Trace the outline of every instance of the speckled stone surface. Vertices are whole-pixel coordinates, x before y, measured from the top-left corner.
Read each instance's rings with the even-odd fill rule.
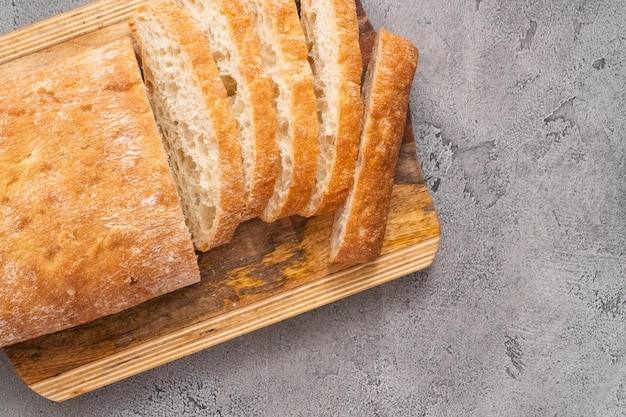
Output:
[[[40,398],[21,383],[4,356],[0,355],[0,416],[339,416],[626,416],[626,64],[626,2],[619,0],[426,0],[416,1],[362,0],[375,28],[385,27],[412,40],[422,52],[411,99],[418,153],[442,222],[442,242],[433,267],[58,405]],[[82,0],[5,0],[0,5],[0,32],[6,32],[86,3]]]

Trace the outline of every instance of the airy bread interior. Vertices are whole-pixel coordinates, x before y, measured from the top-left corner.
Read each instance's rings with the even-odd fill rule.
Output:
[[[226,90],[238,126],[244,176],[244,191],[247,207],[244,220],[260,215],[272,193],[278,172],[278,148],[276,144],[276,111],[273,102],[273,83],[265,71],[262,64],[257,40],[247,15],[243,12],[239,0],[176,0],[176,4],[180,5],[192,18],[209,42],[213,56]]]
[[[273,221],[279,218],[299,213],[307,205],[315,180],[315,165],[317,158],[317,127],[312,73],[307,61],[306,43],[299,22],[295,3],[290,0],[242,0],[242,4],[250,17],[259,43],[262,60],[275,85],[274,96],[277,115],[276,139],[280,153],[279,176],[275,184],[274,192],[260,217],[266,221]]]
[[[309,61],[313,70],[317,103],[319,157],[317,167],[316,184],[307,208],[302,214],[309,216],[334,212],[344,202],[352,182],[357,153],[360,127],[363,111],[363,107],[360,95],[360,84],[362,72],[362,58],[360,53],[358,24],[354,0],[301,0],[301,22],[307,42]]]
[[[181,44],[184,33],[171,26],[169,12],[174,12],[176,20],[185,17],[168,3],[155,3],[153,7],[142,8],[133,17],[132,26],[133,32],[141,47],[145,82],[149,93],[151,104],[163,136],[173,175],[176,181],[183,209],[196,249],[203,251],[229,240],[241,218],[241,210],[236,201],[230,202],[230,207],[224,205],[224,194],[237,192],[237,184],[227,184],[225,177],[230,182],[241,181],[241,158],[238,152],[235,163],[239,163],[239,170],[225,173],[223,161],[234,149],[225,149],[226,141],[235,142],[237,137],[223,138],[224,126],[233,125],[226,132],[236,129],[233,115],[223,111],[226,99],[226,93],[218,80],[211,80],[211,72],[217,74],[207,44],[202,46],[206,56],[191,56],[185,47],[192,43],[187,39]],[[218,111],[220,115],[218,121],[210,115]],[[207,74],[199,74],[199,70],[207,69]],[[191,19],[187,26],[192,30]],[[217,89],[219,93],[213,94],[212,89]]]

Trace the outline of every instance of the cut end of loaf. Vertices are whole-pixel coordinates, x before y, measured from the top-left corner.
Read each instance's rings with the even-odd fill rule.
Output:
[[[196,250],[204,251],[230,240],[241,218],[243,206],[243,187],[241,175],[241,158],[238,149],[234,149],[236,141],[236,127],[234,117],[227,101],[227,95],[211,57],[209,45],[203,35],[194,28],[191,18],[171,3],[155,3],[138,10],[131,20],[131,31],[141,47],[145,81],[154,113],[162,133],[172,172],[176,181],[183,209]],[[231,172],[222,172],[230,166],[223,161],[231,160]]]

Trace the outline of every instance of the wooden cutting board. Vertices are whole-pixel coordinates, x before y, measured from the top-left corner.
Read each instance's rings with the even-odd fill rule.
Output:
[[[232,243],[198,256],[202,279],[198,284],[158,298],[126,311],[82,326],[8,347],[4,349],[17,374],[38,394],[55,401],[62,401],[158,366],[424,268],[432,263],[438,247],[440,230],[437,215],[418,163],[411,124],[409,119],[397,168],[389,218],[382,256],[374,262],[363,265],[330,264],[328,260],[329,242],[332,218],[327,216],[309,219],[292,217],[269,224],[254,220],[241,224]],[[102,0],[0,37],[0,81],[7,82],[13,77],[129,34],[126,19],[142,1]],[[369,61],[375,33],[357,0],[364,65]]]

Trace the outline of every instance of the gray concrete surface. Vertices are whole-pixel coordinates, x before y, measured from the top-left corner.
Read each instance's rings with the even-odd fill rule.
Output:
[[[384,27],[412,39],[422,52],[412,98],[414,125],[420,156],[442,223],[441,250],[431,268],[61,404],[50,403],[29,391],[17,378],[4,357],[0,356],[0,416],[182,416],[626,416],[626,85],[626,3],[621,0],[423,0],[419,1],[363,0],[375,28]],[[6,32],[76,6],[87,1],[4,0],[0,6],[0,31]]]

